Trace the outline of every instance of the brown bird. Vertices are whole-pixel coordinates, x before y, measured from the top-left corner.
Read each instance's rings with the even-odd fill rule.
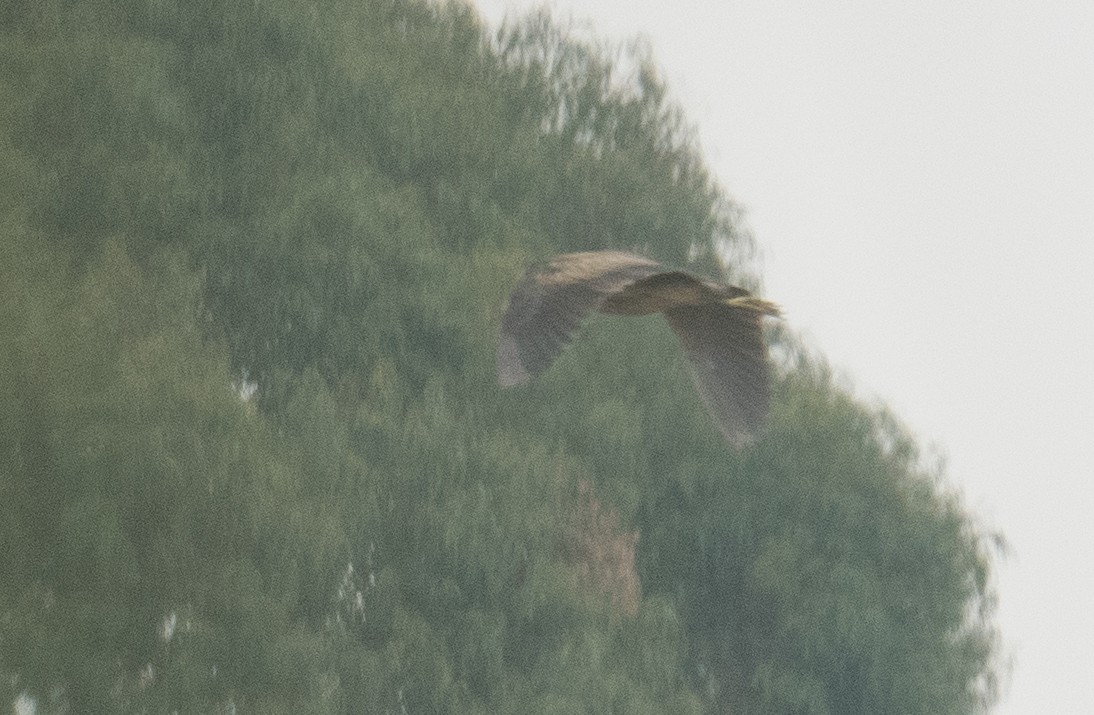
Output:
[[[663,269],[657,262],[623,251],[593,251],[558,255],[544,265],[531,268],[513,290],[503,319],[497,354],[498,380],[503,388],[521,384],[545,370],[569,342],[585,316],[592,310],[614,315],[646,315],[660,311],[681,342],[694,368],[697,390],[728,441],[738,449],[752,441],[765,424],[770,402],[770,370],[761,322],[764,315],[779,316],[777,306],[738,287],[718,284],[680,271]]]

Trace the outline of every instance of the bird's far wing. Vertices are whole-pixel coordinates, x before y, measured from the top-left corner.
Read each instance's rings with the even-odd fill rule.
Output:
[[[701,397],[726,438],[733,446],[740,448],[755,439],[765,424],[771,400],[770,371],[761,322],[764,314],[775,314],[773,306],[761,300],[740,299],[739,304],[711,303],[670,308],[664,314],[671,328],[678,336],[694,368],[694,377]]]
[[[639,279],[649,276],[658,270],[658,264],[642,257],[620,252],[601,251],[560,255],[544,266],[529,270],[512,292],[502,323],[497,355],[498,381],[504,388],[523,383],[547,368],[569,342],[585,316],[600,305],[604,300]]]

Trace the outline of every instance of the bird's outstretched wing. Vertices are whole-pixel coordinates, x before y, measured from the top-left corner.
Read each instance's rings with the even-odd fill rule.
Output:
[[[763,315],[778,315],[778,308],[740,288],[708,282],[681,271],[664,271],[656,262],[628,253],[604,251],[560,255],[545,265],[530,270],[513,291],[503,321],[497,352],[498,383],[506,387],[522,383],[546,369],[571,339],[584,317],[592,310],[621,315],[642,315],[662,311],[693,365],[695,382],[702,398],[727,440],[737,448],[750,443],[764,427],[771,400],[770,373],[762,323]]]
[[[562,254],[544,265],[530,269],[512,292],[502,323],[497,353],[498,382],[505,387],[521,384],[545,370],[569,342],[584,317],[607,299],[639,281],[659,273],[661,268],[656,262],[630,253],[609,251]]]
[[[765,301],[745,297],[724,302],[672,307],[664,312],[665,318],[681,342],[694,368],[694,378],[700,395],[728,441],[738,448],[752,442],[765,425],[771,400],[771,377],[761,322],[763,315],[778,315],[777,308]]]

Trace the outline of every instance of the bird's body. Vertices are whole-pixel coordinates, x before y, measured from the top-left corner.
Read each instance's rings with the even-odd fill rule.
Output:
[[[607,314],[633,316],[662,312],[693,363],[698,390],[728,440],[738,447],[755,437],[766,419],[770,398],[770,375],[761,323],[763,315],[779,315],[776,307],[745,290],[700,279],[681,271],[665,270],[656,262],[634,254],[616,251],[593,251],[558,255],[545,265],[530,269],[512,293],[503,321],[497,353],[499,383],[505,387],[523,383],[547,368],[567,344],[585,316],[593,310]]]

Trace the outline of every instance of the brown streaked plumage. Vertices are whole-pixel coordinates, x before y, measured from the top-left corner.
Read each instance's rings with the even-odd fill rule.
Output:
[[[559,255],[544,265],[531,268],[513,290],[503,320],[497,355],[498,382],[504,387],[521,384],[545,370],[569,342],[583,319],[591,311],[617,315],[645,315],[661,311],[678,337],[692,363],[698,391],[728,441],[738,448],[752,441],[763,427],[770,404],[770,372],[761,321],[764,315],[778,316],[777,307],[741,288],[713,283],[680,271],[666,270],[652,260],[621,251],[593,251]]]

